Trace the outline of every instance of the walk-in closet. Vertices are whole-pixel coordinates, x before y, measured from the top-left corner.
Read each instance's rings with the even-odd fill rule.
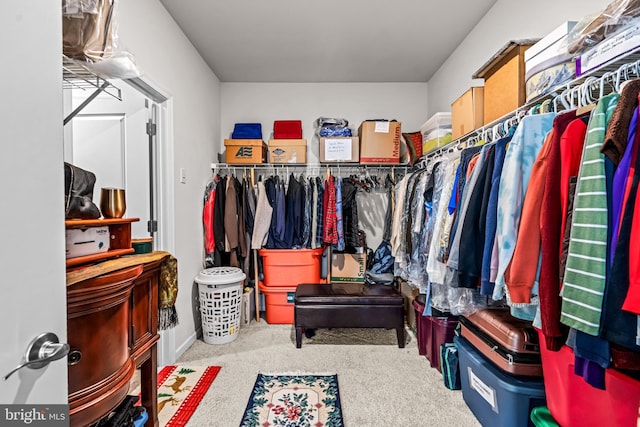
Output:
[[[284,426],[637,427],[640,423],[640,307],[639,216],[640,2],[635,0],[421,2],[417,0],[329,2],[314,5],[294,0],[232,2],[180,0],[25,0],[8,4],[0,19],[7,61],[2,69],[4,153],[0,160],[5,186],[2,218],[4,319],[0,425],[87,427]]]

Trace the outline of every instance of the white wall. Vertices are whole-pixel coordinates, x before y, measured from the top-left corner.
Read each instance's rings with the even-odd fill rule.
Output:
[[[172,251],[178,260],[179,282],[179,292],[176,306],[180,322],[175,331],[176,348],[184,350],[188,342],[193,339],[195,328],[193,279],[202,267],[202,209],[204,188],[211,176],[210,163],[215,161],[220,130],[220,84],[218,79],[201,58],[192,45],[158,0],[120,1],[119,20],[119,33],[121,45],[131,52],[147,77],[171,95],[173,103],[173,124],[174,158],[173,170],[175,194],[175,247]],[[187,184],[179,184],[179,168],[186,168]]]
[[[348,119],[350,126],[354,132],[364,119],[395,119],[402,122],[402,132],[416,132],[427,119],[427,83],[222,83],[222,112],[220,146],[220,153],[224,153],[223,140],[230,137],[235,123],[248,122],[262,122],[263,140],[268,140],[273,130],[273,120],[302,120],[303,128],[303,137],[308,140],[307,163],[318,163],[318,141],[314,136],[314,121],[319,117],[335,117]]]
[[[450,111],[451,103],[473,85],[482,85],[483,80],[474,80],[470,77],[493,55],[510,40],[537,38],[543,37],[562,23],[569,20],[579,21],[581,17],[601,11],[611,1],[607,0],[539,0],[535,1],[525,0],[498,0],[494,5],[429,81],[428,86],[429,90],[428,109],[429,116],[441,111]]]

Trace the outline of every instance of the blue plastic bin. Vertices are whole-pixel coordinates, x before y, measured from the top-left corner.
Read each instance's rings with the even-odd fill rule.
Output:
[[[481,354],[465,338],[455,336],[454,341],[458,348],[462,391],[464,400],[483,427],[535,427],[530,418],[531,410],[536,407],[546,405],[544,385],[543,380],[510,375],[503,372]]]
[[[133,420],[134,426],[135,427],[143,427],[149,417],[148,413],[145,411],[138,416],[138,417]]]

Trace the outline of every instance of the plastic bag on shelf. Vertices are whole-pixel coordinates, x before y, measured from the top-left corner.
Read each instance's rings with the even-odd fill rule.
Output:
[[[615,0],[599,13],[588,15],[582,18],[569,33],[567,37],[568,52],[574,54],[581,53],[592,47],[629,24],[640,16],[640,0]]]
[[[63,0],[63,54],[73,60],[78,62],[90,71],[104,78],[133,78],[142,75],[130,53],[120,48],[118,44],[117,25],[118,0]]]
[[[343,118],[331,118],[319,117],[315,122],[316,134],[320,137],[351,137],[352,135],[351,129],[348,126],[348,120]]]

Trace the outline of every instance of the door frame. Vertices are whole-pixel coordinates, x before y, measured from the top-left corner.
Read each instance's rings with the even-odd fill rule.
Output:
[[[172,94],[167,92],[146,76],[133,79],[122,80],[129,84],[157,106],[157,115],[155,149],[155,173],[156,203],[157,209],[155,218],[158,222],[158,231],[156,241],[154,245],[156,249],[166,251],[170,253],[175,253],[175,219],[174,154],[173,100]],[[160,339],[157,346],[158,350],[158,366],[174,364],[176,359],[175,334],[175,328],[164,331],[159,331]]]

